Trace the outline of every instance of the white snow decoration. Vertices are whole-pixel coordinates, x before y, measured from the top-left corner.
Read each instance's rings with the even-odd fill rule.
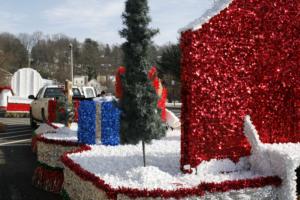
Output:
[[[56,129],[52,127],[45,123],[41,124],[34,132],[37,134],[50,133],[55,133],[56,131]]]
[[[191,166],[189,165],[184,165],[183,168],[185,170],[191,170]]]
[[[166,110],[166,122],[168,125],[169,126],[173,128],[179,128],[181,125],[180,119],[171,111],[167,109]]]
[[[226,192],[215,192],[211,193],[207,192],[204,196],[190,196],[180,199],[183,200],[277,200],[276,187],[270,186],[258,188],[246,188],[239,190],[233,190]],[[64,170],[64,188],[69,195],[71,199],[107,199],[104,191],[98,188],[90,182],[82,179],[67,167]],[[149,200],[173,200],[176,198],[131,198],[127,196],[122,194],[118,194],[116,199],[121,200],[128,200],[132,199]]]
[[[250,116],[246,116],[244,124],[244,132],[250,142],[252,146],[250,159],[251,169],[257,172],[265,174],[274,174],[280,177],[283,181],[281,187],[279,188],[278,195],[281,200],[293,200],[297,199],[296,184],[296,174],[295,170],[300,166],[300,143],[288,143],[268,144],[264,144],[260,142],[259,136],[255,128],[250,119]]]
[[[28,99],[27,97],[11,96],[10,95],[7,99],[9,105],[10,103],[23,104],[31,104],[32,100],[33,101],[32,99]]]
[[[238,163],[235,163],[229,159],[213,159],[209,161],[205,161],[201,162],[202,163],[197,166],[197,173],[204,174],[210,173],[211,174],[228,173],[238,172],[248,170],[250,169],[250,165],[247,157],[244,157],[240,159]]]
[[[71,123],[71,125],[70,129],[74,131],[77,131],[78,127],[78,124],[76,123]],[[53,125],[59,128],[65,127],[65,125],[61,123],[52,123]]]
[[[57,126],[61,126],[57,129],[55,129],[56,133],[55,134],[47,133],[43,134],[43,138],[44,137],[48,139],[63,141],[78,141],[77,134],[78,124],[76,123],[72,123],[70,128],[68,128],[61,124],[54,124]]]
[[[190,30],[194,31],[197,30],[201,28],[203,24],[207,23],[210,19],[218,14],[232,3],[233,0],[215,0],[211,9],[209,9],[199,18],[195,20],[189,24],[185,27],[179,30],[179,33],[186,32],[184,31]]]
[[[3,89],[5,90],[0,91],[0,107],[5,107],[5,108],[7,107],[8,99],[8,98],[12,96],[12,94],[11,90],[7,89]]]
[[[105,102],[117,100],[114,96],[106,96],[102,97],[97,97],[93,99],[94,101],[99,102]]]
[[[146,154],[147,168],[142,167],[142,152],[141,143],[137,145],[124,145],[116,147],[102,146],[100,145],[92,146],[92,150],[79,153],[70,154],[69,156],[74,162],[79,164],[84,169],[94,174],[102,179],[114,188],[123,187],[127,187],[141,189],[157,189],[172,190],[180,188],[190,188],[198,186],[201,182],[209,182],[220,183],[229,180],[236,180],[251,179],[265,176],[264,174],[254,173],[249,170],[249,164],[246,158],[241,159],[240,163],[235,164],[227,159],[218,161],[214,160],[202,163],[198,168],[198,173],[184,174],[180,171],[180,130],[175,129],[174,131],[169,130],[166,137],[161,140],[154,140],[152,144],[146,145]]]
[[[259,138],[259,136],[255,128],[250,119],[250,115],[245,117],[244,126],[244,133],[245,135],[248,139],[251,145],[251,155],[249,159],[251,164],[251,169],[259,173],[269,174],[273,174],[271,164],[268,153],[265,149],[266,148],[262,143]]]

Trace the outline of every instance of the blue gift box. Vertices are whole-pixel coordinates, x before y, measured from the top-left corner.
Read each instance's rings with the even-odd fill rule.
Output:
[[[119,108],[116,106],[116,102],[112,101],[107,101],[109,102],[102,102],[101,109],[101,133],[102,131],[101,137],[101,141],[103,145],[112,145],[112,146],[121,144],[120,143],[120,116],[121,112]]]
[[[94,101],[81,101],[78,110],[78,133],[77,131],[78,137],[78,142],[81,144],[89,144],[91,145],[96,143],[96,105]]]

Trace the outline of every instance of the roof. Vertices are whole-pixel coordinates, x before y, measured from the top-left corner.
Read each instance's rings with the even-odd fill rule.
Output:
[[[201,28],[203,24],[207,23],[210,19],[218,14],[223,10],[229,6],[232,2],[234,0],[214,0],[214,3],[213,3],[211,8],[209,9],[199,18],[190,23],[186,26],[179,30],[179,33],[186,32],[184,31],[190,30],[194,31],[199,29]]]

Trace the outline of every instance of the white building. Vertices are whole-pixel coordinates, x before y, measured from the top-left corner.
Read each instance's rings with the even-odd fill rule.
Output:
[[[91,86],[92,87],[96,90],[96,94],[100,94],[103,89],[104,88],[100,86],[102,85],[95,79],[93,79],[87,83],[87,86]]]
[[[74,76],[73,83],[74,85],[80,87],[85,86],[88,82],[88,76]]]

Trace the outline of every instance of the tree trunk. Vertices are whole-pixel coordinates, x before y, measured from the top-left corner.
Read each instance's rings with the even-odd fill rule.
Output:
[[[142,142],[143,156],[143,162],[145,168],[146,166],[146,162],[145,149],[145,143],[143,140]]]

